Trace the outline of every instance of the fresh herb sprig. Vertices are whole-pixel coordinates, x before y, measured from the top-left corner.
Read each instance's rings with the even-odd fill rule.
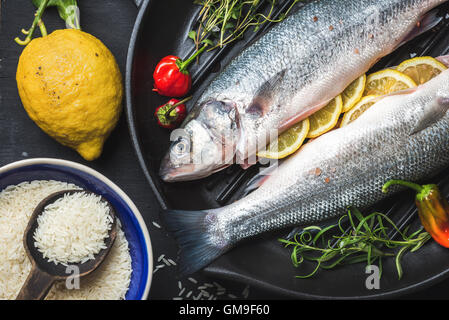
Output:
[[[338,223],[324,228],[313,226],[305,228],[291,239],[278,239],[287,247],[293,247],[291,258],[294,266],[298,267],[305,261],[311,261],[316,263],[315,269],[309,274],[298,276],[296,278],[309,278],[316,274],[319,269],[331,269],[339,265],[359,263],[365,261],[368,266],[377,263],[382,275],[382,259],[386,257],[394,257],[399,280],[403,274],[401,259],[407,251],[414,252],[423,246],[432,237],[421,228],[413,233],[408,234],[410,226],[401,231],[393,221],[384,214],[375,212],[365,217],[355,208],[349,208],[347,214],[339,219]],[[394,241],[386,233],[392,230],[396,231],[399,239]],[[345,230],[343,223],[345,216],[349,222],[349,230]]]
[[[273,12],[276,5],[281,0],[268,0],[270,6],[267,13],[262,12],[261,7],[262,0],[195,0],[194,3],[202,6],[199,15],[199,23],[197,29],[189,32],[189,36],[194,42],[198,51],[202,43],[206,43],[210,46],[208,52],[221,47],[242,37],[248,28],[253,26],[255,31],[268,21],[273,22],[279,22],[285,19],[287,15],[296,3],[303,0],[294,0],[287,10],[276,19],[273,19]]]

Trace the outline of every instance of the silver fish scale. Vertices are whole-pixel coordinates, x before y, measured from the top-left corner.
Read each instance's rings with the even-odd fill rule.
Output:
[[[357,120],[343,128],[332,131],[305,145],[300,151],[283,162],[261,187],[246,197],[226,207],[209,211],[207,221],[215,221],[208,226],[209,234],[216,243],[222,245],[230,245],[242,239],[264,232],[289,226],[308,224],[343,214],[349,205],[363,208],[383,199],[386,195],[381,192],[382,185],[391,178],[418,181],[438,172],[449,164],[449,115],[446,111],[449,106],[449,70],[419,88],[414,94],[392,96],[385,98],[371,107]],[[438,120],[428,123],[424,121],[430,117],[436,102],[443,112]],[[421,129],[423,123],[427,124]]]
[[[283,127],[292,117],[304,118],[336,96],[352,81],[367,70],[380,58],[393,50],[413,28],[425,12],[445,1],[443,0],[349,0],[345,1],[321,0],[307,5],[282,23],[277,25],[260,39],[237,56],[211,84],[199,100],[198,105],[207,100],[231,101],[237,104],[241,139],[246,140],[237,149],[244,155],[250,150],[263,146],[270,130]],[[254,97],[259,94],[265,83],[269,83],[269,92],[264,97],[262,110],[251,108]]]

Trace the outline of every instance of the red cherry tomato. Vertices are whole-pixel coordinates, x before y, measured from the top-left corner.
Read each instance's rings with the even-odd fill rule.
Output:
[[[205,50],[208,44],[206,44],[185,61],[181,60],[178,56],[171,55],[164,57],[157,65],[153,74],[154,84],[154,88],[153,90],[164,96],[175,97],[181,97],[186,95],[189,91],[191,89],[192,81],[191,77],[187,68],[194,59]]]
[[[153,90],[157,92],[161,95],[173,97],[179,97],[183,96],[187,94],[191,87],[191,77],[187,69],[182,69],[182,60],[178,57],[172,55],[165,57],[158,63],[153,74],[155,90]]]

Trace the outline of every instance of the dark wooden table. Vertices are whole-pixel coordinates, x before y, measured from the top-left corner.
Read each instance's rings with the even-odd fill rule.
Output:
[[[142,173],[130,141],[126,120],[123,114],[117,127],[107,141],[102,155],[98,160],[91,162],[85,161],[74,151],[59,144],[44,133],[29,119],[20,102],[15,81],[15,74],[19,56],[23,48],[17,45],[13,40],[20,32],[22,28],[28,29],[33,19],[34,8],[30,0],[0,0],[0,161],[0,165],[27,158],[46,157],[66,159],[84,164],[97,170],[112,180],[126,192],[139,208],[148,226],[154,251],[155,265],[163,264],[156,259],[163,254],[168,258],[174,259],[176,250],[174,243],[166,233],[153,225],[154,221],[158,222],[159,207]],[[137,11],[133,0],[111,0],[93,1],[79,0],[82,28],[102,40],[115,56],[124,75],[128,45]],[[149,299],[171,299],[179,294],[178,281],[174,267],[165,267],[155,272]],[[417,293],[406,298],[448,298],[449,280],[422,292]],[[200,283],[216,281],[226,288],[228,293],[240,297],[245,284],[233,283],[219,279],[209,279],[200,274],[193,277]],[[60,20],[55,9],[50,7],[44,15],[44,21],[49,32],[65,27],[64,22]],[[284,298],[250,287],[249,299],[275,299]],[[190,290],[197,286],[187,279],[181,279],[183,286]]]

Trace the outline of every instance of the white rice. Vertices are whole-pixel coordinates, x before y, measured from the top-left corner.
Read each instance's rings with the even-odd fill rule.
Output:
[[[31,265],[23,247],[22,238],[32,212],[39,202],[53,192],[80,188],[74,185],[56,181],[32,181],[13,186],[9,186],[0,193],[0,299],[15,299],[31,269]],[[85,299],[89,300],[104,299],[112,300],[117,299],[124,299],[129,286],[132,270],[128,244],[125,235],[121,229],[121,222],[117,219],[117,237],[109,255],[98,270],[80,280],[80,288],[71,290],[67,289],[64,282],[55,284],[46,299]]]
[[[95,194],[83,193],[66,194],[54,202],[47,205],[37,219],[38,225],[34,233],[35,247],[42,253],[43,257],[56,264],[60,263],[64,265],[82,263],[95,259],[95,255],[99,253],[102,249],[106,249],[105,239],[108,237],[108,232],[111,230],[113,221],[110,215],[110,209],[106,202],[102,200],[101,196]]]

